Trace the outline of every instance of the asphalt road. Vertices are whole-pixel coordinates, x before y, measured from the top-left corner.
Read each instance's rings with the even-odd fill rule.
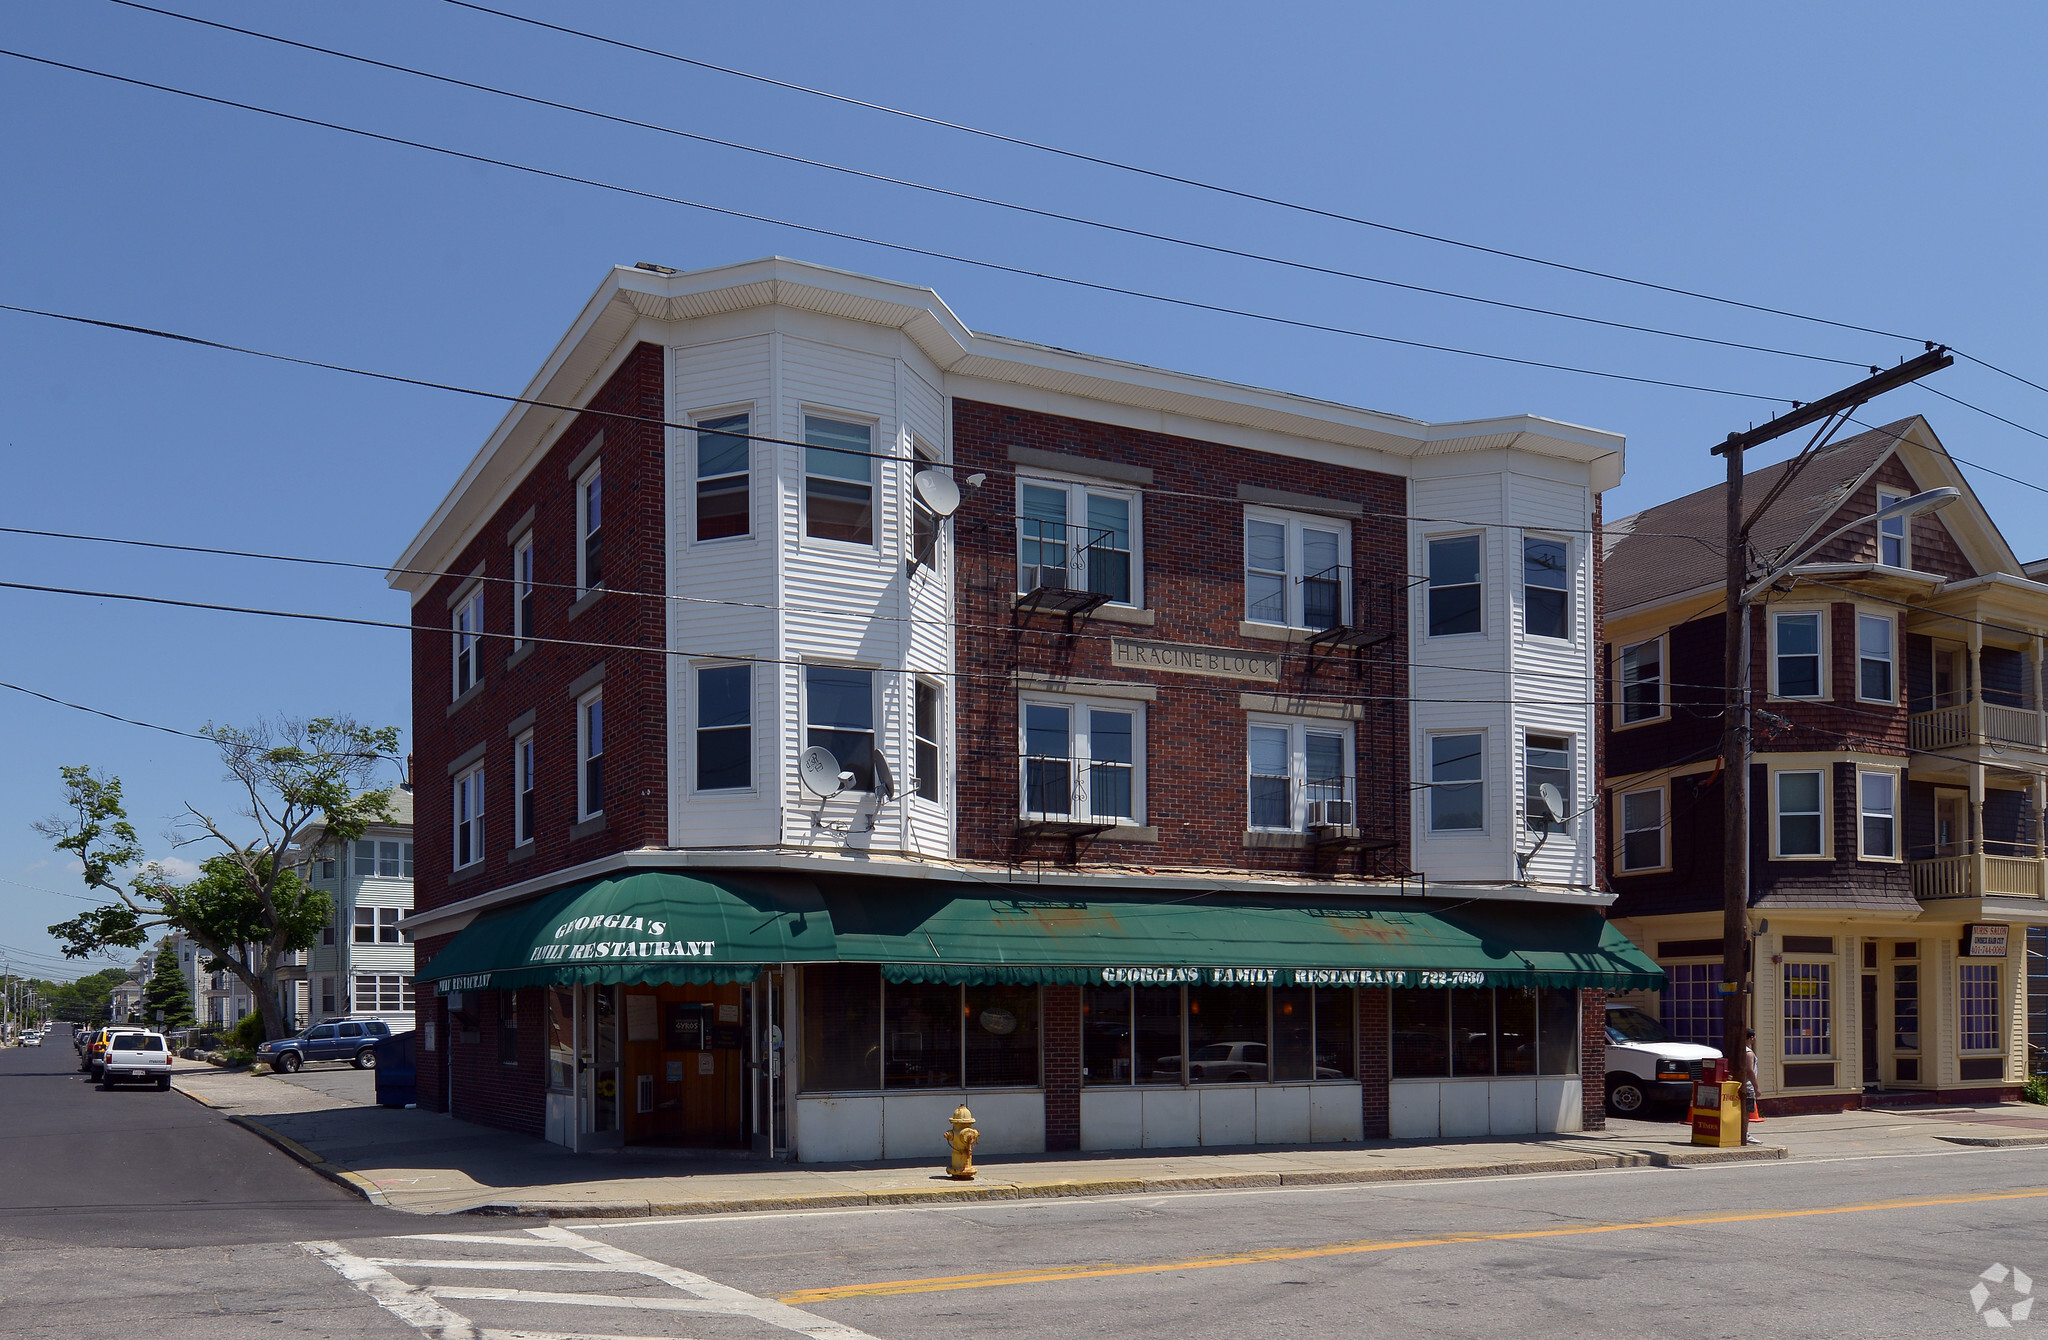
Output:
[[[1971,1289],[2023,1328],[2048,1322],[2012,1313],[2030,1298],[2010,1266],[2048,1282],[2048,1148],[1964,1149],[1935,1142],[1909,1156],[1361,1186],[1248,1189],[1153,1196],[738,1215],[670,1221],[561,1221],[410,1216],[365,1206],[184,1096],[147,1089],[101,1093],[79,1077],[68,1043],[0,1052],[0,1336],[319,1337],[764,1337],[1153,1336],[1192,1340],[1261,1334],[1569,1337],[1931,1336],[1980,1334],[1987,1328]]]

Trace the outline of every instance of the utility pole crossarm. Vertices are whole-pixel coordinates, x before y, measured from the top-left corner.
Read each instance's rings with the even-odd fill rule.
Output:
[[[1714,455],[1739,453],[1840,413],[1850,412],[1877,396],[1953,365],[1954,358],[1944,346],[1930,346],[1927,352],[1890,369],[1875,372],[1869,378],[1819,400],[1795,407],[1792,413],[1741,433],[1731,433],[1725,441],[1711,450]]]

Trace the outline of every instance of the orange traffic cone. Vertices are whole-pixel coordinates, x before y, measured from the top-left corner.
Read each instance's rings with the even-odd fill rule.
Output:
[[[1764,1121],[1756,1107],[1756,1101],[1752,1098],[1752,1109],[1749,1115],[1748,1119],[1751,1124],[1758,1124]]]

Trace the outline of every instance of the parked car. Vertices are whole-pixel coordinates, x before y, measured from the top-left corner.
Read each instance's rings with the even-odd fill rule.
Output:
[[[163,1034],[124,1028],[111,1033],[104,1055],[100,1084],[105,1091],[122,1084],[154,1082],[161,1091],[171,1087],[172,1055]]]
[[[1689,1103],[1691,1088],[1708,1062],[1720,1059],[1723,1054],[1715,1048],[1678,1041],[1659,1021],[1631,1005],[1608,1005],[1606,1022],[1607,1032],[1606,1063],[1607,1106],[1615,1115],[1634,1116],[1653,1101]]]
[[[358,1069],[370,1069],[375,1067],[374,1042],[391,1035],[389,1025],[379,1019],[333,1020],[313,1025],[296,1035],[263,1043],[256,1050],[256,1060],[270,1066],[274,1072],[290,1074],[309,1062],[347,1060]]]
[[[114,1025],[105,1025],[81,1035],[84,1039],[80,1048],[81,1071],[88,1072],[97,1080],[107,1040],[115,1030]]]

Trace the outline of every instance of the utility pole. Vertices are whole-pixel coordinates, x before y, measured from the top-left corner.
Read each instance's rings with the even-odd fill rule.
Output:
[[[1872,376],[1818,401],[1794,407],[1793,413],[1743,433],[1732,433],[1712,453],[1726,456],[1725,542],[1724,713],[1722,752],[1724,763],[1724,892],[1723,969],[1720,995],[1723,1007],[1723,1054],[1735,1075],[1754,1083],[1743,1062],[1751,1018],[1745,988],[1748,979],[1750,850],[1749,789],[1749,673],[1750,669],[1748,536],[1757,519],[1791,483],[1816,451],[1853,412],[1874,397],[1952,365],[1954,359],[1944,348],[1930,345],[1924,354],[1888,370],[1872,369]],[[1817,422],[1821,427],[1753,512],[1743,514],[1744,451]],[[1743,1103],[1743,1135],[1747,1138],[1749,1103]]]

